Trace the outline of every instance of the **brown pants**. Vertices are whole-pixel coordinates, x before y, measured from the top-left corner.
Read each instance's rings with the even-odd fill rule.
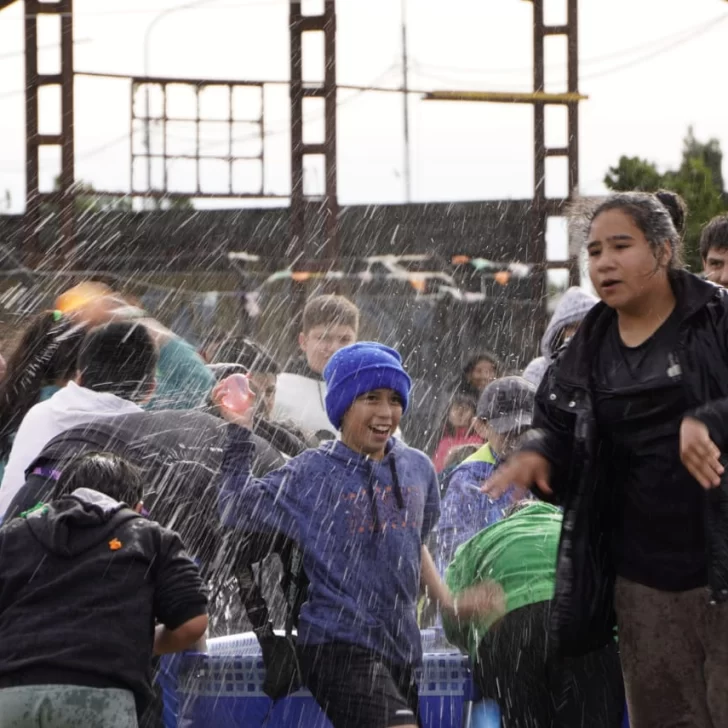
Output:
[[[616,588],[615,603],[619,628],[619,643],[631,728],[723,728],[728,726],[728,602],[711,606],[708,591],[704,588],[681,592],[663,592],[618,577]]]

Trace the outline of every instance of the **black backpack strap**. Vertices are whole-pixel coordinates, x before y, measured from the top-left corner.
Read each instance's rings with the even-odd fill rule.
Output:
[[[287,615],[285,628],[287,637],[291,637],[294,626],[298,624],[298,617],[302,603],[305,597],[305,588],[307,580],[303,567],[303,554],[299,547],[292,542],[289,547],[288,560],[288,582],[286,592]]]
[[[251,534],[246,534],[242,539],[244,544],[235,569],[242,601],[261,648],[266,674],[262,690],[274,701],[282,698],[299,689],[302,683],[301,672],[292,631],[297,622],[301,602],[305,595],[305,577],[302,554],[298,546],[282,538],[260,539]],[[287,607],[285,636],[275,635],[269,611],[253,569],[253,564],[257,563],[262,569],[262,561],[269,553],[279,553],[284,566],[284,591]]]
[[[262,591],[251,566],[247,565],[239,568],[236,574],[240,596],[248,618],[252,625],[254,631],[259,640],[263,637],[273,635],[273,626],[271,621],[267,604],[263,596]]]

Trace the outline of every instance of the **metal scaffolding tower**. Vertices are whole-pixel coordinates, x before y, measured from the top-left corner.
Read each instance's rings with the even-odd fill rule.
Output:
[[[56,2],[42,2],[38,0],[25,0],[26,176],[25,240],[28,247],[28,261],[33,265],[38,265],[43,254],[40,245],[41,205],[45,202],[56,204],[60,215],[60,248],[56,251],[65,257],[71,252],[74,239],[74,85],[73,62],[73,0],[60,0]],[[60,68],[57,73],[41,74],[38,67],[38,18],[43,15],[59,17]],[[59,87],[61,100],[59,133],[40,134],[39,92],[42,87]],[[57,189],[49,193],[40,193],[41,158],[40,151],[42,147],[60,148],[61,163]]]

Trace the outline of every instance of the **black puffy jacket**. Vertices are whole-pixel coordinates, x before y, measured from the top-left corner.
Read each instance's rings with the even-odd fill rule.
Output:
[[[591,387],[592,364],[615,313],[602,302],[592,309],[576,334],[551,367],[537,392],[534,428],[522,449],[543,454],[552,465],[551,483],[557,501],[564,506],[564,520],[559,551],[555,599],[552,614],[552,637],[562,654],[581,654],[602,646],[612,639],[616,620],[613,605],[615,572],[610,549],[616,489],[608,482],[608,449],[599,441]],[[728,292],[682,270],[669,274],[681,319],[674,356],[690,407],[687,413],[708,425],[712,439],[723,453],[728,453]],[[716,602],[728,600],[728,467],[720,487],[705,492],[705,517],[707,530],[709,590],[705,598]]]

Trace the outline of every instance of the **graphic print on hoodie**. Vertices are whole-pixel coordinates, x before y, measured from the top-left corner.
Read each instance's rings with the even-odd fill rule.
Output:
[[[416,604],[420,580],[421,546],[439,517],[439,487],[434,469],[427,456],[391,437],[383,461],[375,461],[351,450],[339,441],[328,442],[293,459],[284,467],[259,480],[249,478],[252,447],[247,429],[229,428],[230,439],[223,462],[220,497],[221,516],[225,524],[245,532],[283,534],[300,545],[309,586],[299,617],[298,638],[300,645],[342,642],[368,648],[400,665],[418,664],[421,659],[421,642],[416,617]]]
[[[0,487],[0,517],[5,514],[7,507],[25,482],[25,472],[42,451],[48,442],[61,433],[74,427],[85,424],[94,419],[142,411],[138,405],[110,393],[102,393],[81,387],[72,381],[48,399],[33,406],[24,417],[16,434]]]
[[[206,611],[207,598],[198,569],[186,553],[178,535],[142,517],[124,505],[96,491],[83,488],[0,527],[0,688],[21,685],[67,684],[128,689],[134,692],[139,712],[149,696],[155,619],[172,630]]]
[[[556,346],[560,332],[565,328],[581,322],[599,299],[579,287],[571,287],[561,297],[556,307],[541,341],[541,356],[531,361],[523,372],[522,377],[538,387],[542,379],[557,353]]]

